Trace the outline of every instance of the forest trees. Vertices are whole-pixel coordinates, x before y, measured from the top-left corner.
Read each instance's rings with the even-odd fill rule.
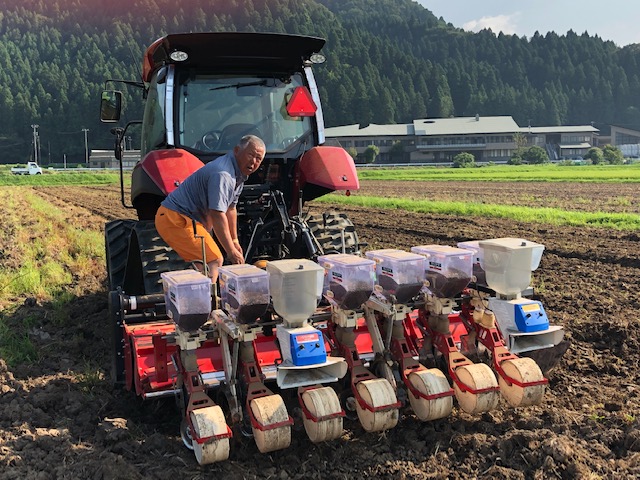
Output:
[[[33,149],[31,124],[38,124],[43,158],[83,157],[83,129],[89,129],[90,148],[110,148],[113,141],[108,128],[98,121],[99,95],[107,79],[139,80],[143,53],[148,45],[164,34],[191,31],[250,31],[281,32],[319,36],[328,40],[322,51],[328,60],[314,69],[321,96],[325,125],[408,123],[418,118],[487,115],[510,115],[519,125],[614,124],[640,130],[640,47],[617,47],[614,43],[586,35],[548,33],[527,38],[482,31],[474,34],[452,27],[412,0],[309,0],[301,3],[290,0],[191,0],[189,9],[165,0],[102,1],[53,0],[6,3],[0,15],[0,129],[0,157],[5,161],[25,161]],[[125,88],[125,122],[141,118],[141,92]]]

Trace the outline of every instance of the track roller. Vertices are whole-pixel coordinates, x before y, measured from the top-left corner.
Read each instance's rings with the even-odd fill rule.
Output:
[[[397,403],[397,398],[394,390],[390,383],[385,379],[373,379],[359,382],[356,386],[359,395],[366,404],[371,406],[375,409],[389,405],[393,405]],[[399,419],[399,412],[398,408],[394,408],[382,410],[372,411],[365,408],[356,401],[356,407],[359,420],[364,429],[368,432],[374,432],[386,430],[395,427]]]
[[[544,395],[546,387],[546,383],[541,383],[544,379],[541,369],[533,359],[529,358],[516,358],[518,359],[506,360],[499,365],[507,376],[514,380],[521,385],[509,382],[500,375],[498,377],[501,394],[511,406],[515,407],[535,405],[539,403]],[[527,385],[529,383],[534,385]]]
[[[451,394],[431,399],[417,397],[411,392],[408,393],[411,406],[414,412],[419,419],[423,421],[428,421],[446,417],[451,413],[453,406],[453,398]],[[436,368],[415,371],[408,376],[408,380],[417,391],[428,396],[442,394],[451,390],[448,380],[442,371]]]
[[[291,426],[287,424],[279,427],[269,428],[277,424],[285,423],[290,419],[284,401],[280,395],[275,394],[256,398],[250,401],[250,405],[251,411],[258,424],[266,428],[262,429],[252,424],[252,428],[255,442],[260,452],[265,453],[287,448],[291,442]]]
[[[474,414],[486,412],[496,408],[498,404],[499,400],[498,384],[495,375],[489,366],[483,363],[471,364],[461,366],[455,369],[458,381],[464,385],[467,391],[463,391],[458,382],[454,382],[454,390],[456,398],[461,408],[467,413]]]
[[[197,409],[191,412],[190,417],[196,438],[205,438],[228,433],[228,429],[222,409],[218,406],[211,406]],[[201,444],[194,440],[192,442],[192,447],[198,464],[204,465],[228,459],[229,455],[229,438],[223,438],[213,439]]]
[[[340,401],[335,391],[329,387],[320,387],[322,388],[311,389],[304,392],[301,397],[304,406],[310,413],[313,417],[320,418],[334,415],[333,417],[315,421],[311,418],[303,417],[303,421],[305,429],[309,438],[313,443],[317,443],[336,439],[341,437],[343,430],[343,420],[342,416],[335,416],[342,412]]]

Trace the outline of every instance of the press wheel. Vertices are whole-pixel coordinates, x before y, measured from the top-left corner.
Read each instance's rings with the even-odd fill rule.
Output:
[[[416,398],[412,391],[408,393],[411,406],[414,412],[420,420],[425,421],[433,420],[446,417],[451,413],[453,406],[453,397],[450,395],[429,400],[419,397]],[[431,395],[443,393],[450,390],[450,386],[446,377],[439,369],[434,368],[432,369],[426,369],[411,373],[408,378],[414,388],[425,395]]]
[[[335,391],[329,387],[323,387],[311,390],[308,390],[302,394],[302,400],[306,409],[315,417],[320,417],[333,414],[338,413],[342,410],[339,399]],[[337,417],[315,422],[311,419],[309,419],[304,416],[303,421],[305,429],[310,440],[314,443],[337,439],[342,436],[343,426],[343,417]]]
[[[190,417],[196,437],[204,438],[227,433],[227,424],[222,409],[218,406],[211,406],[198,409],[191,412]],[[229,438],[211,439],[202,444],[192,440],[192,447],[198,464],[204,465],[228,459],[229,455]]]
[[[359,394],[366,404],[370,405],[375,408],[397,403],[397,398],[394,390],[390,383],[385,379],[372,379],[357,383],[356,387]],[[368,432],[374,432],[386,430],[395,427],[399,419],[399,412],[397,408],[381,411],[372,412],[364,408],[356,401],[356,408],[359,420],[364,429]]]
[[[267,426],[287,421],[289,417],[285,404],[281,396],[276,394],[257,398],[250,402],[250,407],[253,414],[258,423],[262,425]],[[264,431],[252,426],[254,439],[261,454],[286,448],[290,445],[291,439],[291,430],[290,425],[284,426]]]
[[[544,395],[546,388],[545,384],[522,387],[514,384],[508,385],[506,380],[499,376],[498,378],[500,389],[502,395],[510,405],[514,407],[535,405],[539,403]],[[521,383],[536,382],[544,379],[541,369],[533,359],[529,358],[516,358],[518,359],[504,361],[501,366],[507,376]]]
[[[475,414],[489,411],[497,407],[499,400],[499,392],[496,390],[492,390],[482,393],[463,392],[454,381],[454,390],[456,398],[461,408],[468,413]],[[495,375],[489,366],[483,363],[460,366],[455,371],[460,382],[472,390],[479,390],[492,387],[497,387],[498,385]]]

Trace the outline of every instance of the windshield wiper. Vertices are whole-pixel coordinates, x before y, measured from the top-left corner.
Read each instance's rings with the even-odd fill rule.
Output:
[[[226,85],[218,87],[211,88],[208,90],[212,91],[225,89],[230,88],[238,88],[252,86],[266,86],[267,84],[267,79],[259,81],[253,82],[241,83]]]

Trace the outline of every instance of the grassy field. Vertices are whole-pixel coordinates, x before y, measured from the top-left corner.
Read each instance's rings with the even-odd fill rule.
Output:
[[[442,181],[543,182],[640,183],[640,164],[613,166],[565,166],[548,164],[531,166],[492,166],[464,169],[425,167],[358,169],[358,176],[362,180]],[[473,202],[414,200],[403,198],[380,198],[373,196],[356,195],[349,197],[338,195],[328,195],[318,201],[390,209],[401,209],[418,212],[514,219],[531,222],[610,228],[625,230],[640,230],[640,216],[634,213],[578,212],[560,208],[540,208]],[[118,172],[57,172],[45,171],[44,175],[28,176],[10,175],[9,166],[1,166],[0,171],[0,186],[43,186],[119,184]],[[130,184],[130,175],[126,174],[125,183]]]
[[[572,211],[554,208],[511,206],[470,202],[452,202],[417,200],[398,198],[384,198],[358,195],[348,196],[337,194],[331,194],[316,200],[321,203],[327,203],[360,206],[367,208],[392,209],[398,209],[421,213],[430,213],[463,216],[512,219],[524,222],[543,223],[559,225],[585,226],[623,230],[640,230],[640,215],[626,213],[586,212]]]
[[[508,166],[507,165],[460,169],[440,167],[365,168],[358,168],[359,179],[368,180],[445,181],[464,181],[553,182],[615,182],[619,183],[634,182],[640,182],[640,164],[626,165],[600,165],[566,166],[551,164],[544,165]]]
[[[583,182],[631,183],[640,182],[640,163],[629,165],[600,165],[566,166],[554,164],[509,166],[505,165],[494,165],[475,168],[461,169],[442,167],[358,168],[358,177],[363,180],[441,181],[482,181],[505,182]],[[87,171],[83,169],[71,169],[67,172],[45,170],[43,175],[25,176],[13,175],[9,172],[11,165],[0,165],[0,185],[82,185],[119,183],[119,173],[112,171],[105,172]],[[126,172],[125,183],[129,184],[130,172]]]
[[[102,231],[88,229],[72,210],[62,210],[39,197],[31,188],[0,188],[0,200],[5,208],[0,224],[0,251],[3,261],[0,267],[0,357],[10,364],[22,361],[35,361],[39,355],[31,343],[28,332],[33,326],[31,317],[27,317],[19,328],[10,328],[6,321],[21,304],[15,299],[32,298],[31,302],[49,302],[52,308],[53,321],[62,323],[66,317],[64,307],[69,300],[85,293],[79,280],[101,270],[104,263],[104,236]]]
[[[640,215],[633,213],[589,212],[574,211],[570,209],[504,205],[495,203],[448,201],[436,201],[401,198],[402,197],[385,198],[357,194],[352,196],[334,194],[318,199],[319,202],[361,206],[366,208],[401,209],[415,212],[511,219],[520,221],[561,225],[587,226],[625,230],[640,230]],[[358,169],[358,175],[361,180],[392,181],[449,181],[534,182],[609,183],[626,184],[640,182],[640,165],[566,166],[547,164],[548,165],[506,166],[493,166],[465,169],[425,167],[415,168]]]
[[[7,169],[3,169],[0,173],[0,186],[21,186],[19,185],[32,186],[61,185],[91,185],[114,184],[119,182],[119,174],[112,172],[85,172],[81,171],[69,173],[63,172],[46,172],[41,175],[12,175]]]

